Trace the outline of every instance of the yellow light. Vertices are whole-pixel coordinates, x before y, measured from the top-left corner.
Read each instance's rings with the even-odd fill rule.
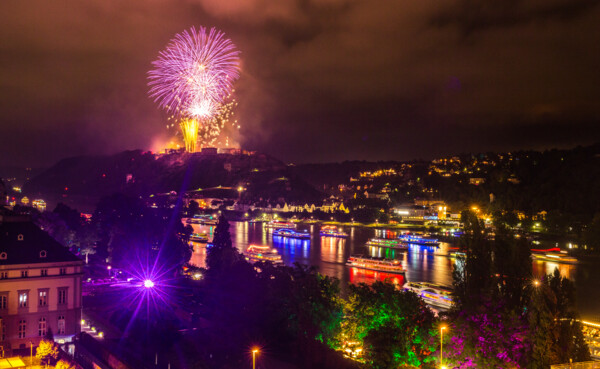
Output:
[[[182,133],[185,145],[186,151],[192,153],[196,151],[196,144],[198,139],[199,121],[196,119],[185,119],[180,122],[180,126]]]
[[[260,351],[257,349],[253,349],[252,352],[254,354],[258,353]]]

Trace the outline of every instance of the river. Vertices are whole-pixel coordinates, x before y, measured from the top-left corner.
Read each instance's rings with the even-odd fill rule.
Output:
[[[323,274],[338,278],[341,282],[342,293],[346,293],[348,283],[372,282],[376,280],[388,279],[397,284],[405,284],[405,279],[409,281],[424,281],[451,285],[454,259],[447,256],[449,244],[442,242],[439,248],[411,246],[408,251],[389,250],[385,248],[364,246],[370,237],[392,238],[396,236],[395,232],[378,229],[359,227],[344,227],[344,231],[349,235],[347,239],[319,236],[320,225],[300,225],[298,229],[305,229],[311,231],[311,240],[306,240],[272,237],[270,229],[264,227],[263,223],[230,222],[230,231],[233,244],[242,252],[251,244],[269,245],[278,251],[286,265],[291,265],[295,262],[315,266]],[[553,272],[556,267],[565,276],[574,282],[577,289],[577,309],[584,320],[600,322],[600,266],[590,263],[581,262],[575,265],[535,260],[533,264],[533,274],[539,277]],[[399,259],[406,270],[406,276],[363,270],[344,265],[349,256],[358,254]],[[200,266],[205,266],[206,244],[194,243],[194,250],[191,263]],[[211,239],[214,227],[194,224],[194,232],[207,232]]]

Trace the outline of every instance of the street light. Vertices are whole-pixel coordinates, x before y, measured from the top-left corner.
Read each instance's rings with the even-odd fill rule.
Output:
[[[443,365],[443,331],[448,327],[444,326],[441,326],[440,329],[440,369],[446,369],[447,367]]]
[[[153,288],[155,285],[153,281],[149,279],[145,279],[147,280],[144,280],[143,285],[145,288]]]
[[[253,369],[255,369],[256,355],[260,351],[256,348],[252,350],[253,364]]]

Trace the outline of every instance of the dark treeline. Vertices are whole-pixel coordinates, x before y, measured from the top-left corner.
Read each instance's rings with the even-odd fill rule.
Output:
[[[589,350],[583,339],[582,329],[575,311],[574,286],[569,280],[561,276],[558,271],[539,280],[532,279],[529,243],[522,238],[517,238],[499,224],[494,238],[488,236],[481,221],[472,212],[465,212],[462,219],[465,224],[465,235],[459,244],[466,257],[459,258],[454,273],[454,285],[455,305],[447,317],[450,332],[446,338],[448,361],[460,368],[503,367],[541,369],[554,364],[591,360]]]

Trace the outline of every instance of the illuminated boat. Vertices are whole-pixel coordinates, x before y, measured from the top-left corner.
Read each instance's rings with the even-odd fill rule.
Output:
[[[404,243],[415,244],[426,246],[438,246],[439,244],[438,240],[433,238],[425,237],[420,235],[412,234],[405,234],[398,237],[399,240]]]
[[[216,225],[219,221],[214,217],[212,215],[200,214],[201,215],[196,215],[192,218],[187,218],[186,223],[196,224],[209,225]]]
[[[360,256],[351,256],[348,260],[346,264],[348,266],[361,269],[390,273],[397,274],[404,274],[405,271],[401,264],[399,260],[389,260],[383,259],[371,258]]]
[[[445,285],[426,282],[409,282],[403,286],[403,290],[412,291],[419,295],[427,304],[443,308],[449,308],[453,305],[452,293],[452,289]]]
[[[372,238],[367,241],[366,246],[380,247],[397,249],[401,249],[405,250],[408,249],[408,246],[403,244],[397,239],[374,238]]]
[[[337,229],[337,227],[333,226],[325,226],[320,229],[320,235],[326,237],[348,238],[348,234],[342,231]]]
[[[266,245],[251,245],[247,249],[245,253],[245,259],[251,263],[254,263],[260,261],[266,261],[271,262],[274,264],[282,264],[283,262],[281,257],[278,253],[277,250],[273,249]]]
[[[280,228],[273,231],[273,237],[283,237],[301,239],[310,239],[310,233],[308,232],[303,231],[299,231],[292,229],[284,228]]]
[[[208,235],[205,233],[194,233],[190,235],[190,241],[205,243],[208,242]]]
[[[565,251],[561,251],[560,248],[551,248],[549,249],[531,249],[531,254],[533,259],[544,261],[548,261],[552,262],[570,264],[575,264],[578,262],[577,258],[571,256]]]
[[[294,229],[296,228],[296,224],[291,222],[280,221],[276,221],[274,220],[272,221],[267,223],[266,226],[268,228],[278,229],[283,228],[290,229]]]

